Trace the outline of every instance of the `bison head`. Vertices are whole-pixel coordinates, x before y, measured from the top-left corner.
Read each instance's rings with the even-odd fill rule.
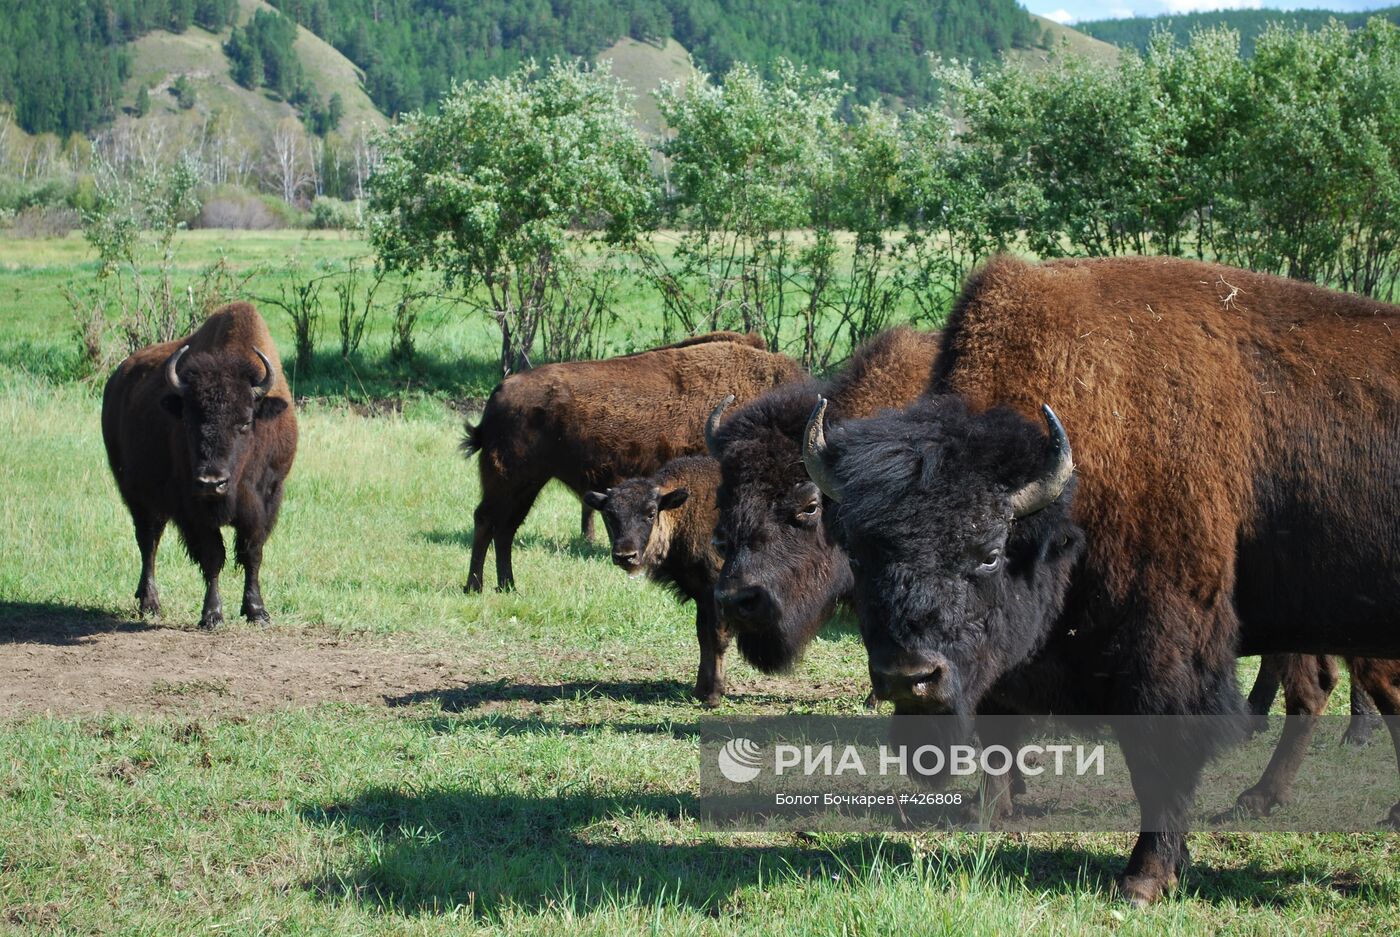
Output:
[[[1047,406],[1048,439],[1031,421],[1004,407],[973,415],[956,396],[925,398],[906,410],[843,424],[827,433],[822,424],[824,401],[812,412],[804,445],[804,462],[812,480],[841,505],[840,534],[855,574],[854,598],[876,695],[894,702],[896,714],[948,714],[962,716],[962,729],[995,681],[1040,649],[1063,608],[1072,571],[1083,550],[1083,534],[1069,516],[1074,487],[1070,446],[1062,426]]]
[[[634,478],[604,492],[590,491],[583,496],[584,503],[601,514],[611,541],[613,562],[633,577],[655,566],[663,559],[668,546],[667,530],[669,526],[663,513],[680,508],[686,501],[690,492],[683,487],[662,491],[648,478]]]
[[[715,592],[719,613],[735,633],[741,653],[759,669],[770,672],[786,669],[796,661],[852,583],[845,555],[832,538],[828,515],[831,504],[802,470],[800,437],[817,390],[811,383],[779,388],[750,403],[711,433],[711,451],[719,458],[721,480],[717,495],[718,518],[714,545],[723,562]]]
[[[227,497],[231,482],[247,453],[255,421],[274,418],[288,406],[286,400],[267,396],[276,378],[272,364],[262,351],[254,349],[261,365],[255,366],[237,355],[206,352],[192,353],[187,345],[174,353],[164,367],[167,392],[162,399],[162,406],[184,426],[195,496],[218,500]]]

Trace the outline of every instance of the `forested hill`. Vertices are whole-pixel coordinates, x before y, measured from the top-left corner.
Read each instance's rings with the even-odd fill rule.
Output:
[[[1292,28],[1303,27],[1317,29],[1336,19],[1351,28],[1359,28],[1371,17],[1380,16],[1400,25],[1400,5],[1370,11],[1347,13],[1324,10],[1228,10],[1153,17],[1140,17],[1079,22],[1074,24],[1075,29],[1093,37],[1118,46],[1144,50],[1154,33],[1159,30],[1171,32],[1178,42],[1185,42],[1194,30],[1216,27],[1227,27],[1240,32],[1242,53],[1247,56],[1253,55],[1255,38],[1270,24],[1278,23]]]
[[[887,96],[918,102],[934,91],[925,52],[983,61],[1009,48],[1041,43],[1041,29],[1014,0],[825,0],[783,4],[772,0],[271,0],[277,6],[336,47],[365,72],[368,94],[386,114],[431,105],[454,80],[502,74],[529,57],[543,62],[556,55],[592,57],[622,37],[656,41],[671,36],[689,49],[702,69],[720,74],[737,60],[767,66],[780,57],[817,68],[837,70],[863,101]]]

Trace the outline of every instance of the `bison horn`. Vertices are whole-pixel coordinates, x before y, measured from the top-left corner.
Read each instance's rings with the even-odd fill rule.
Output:
[[[267,356],[255,347],[253,351],[261,361],[265,369],[264,377],[257,383],[253,385],[253,393],[254,399],[260,399],[272,390],[275,377],[273,367]]]
[[[715,406],[708,418],[705,428],[704,435],[706,446],[711,456],[718,458],[719,454],[717,435],[721,421],[725,413],[735,400],[735,395],[729,394]]]
[[[189,346],[185,345],[178,350],[168,359],[165,368],[165,375],[167,383],[174,393],[181,396],[185,394],[187,387],[178,374],[178,365],[182,358],[189,350]]]
[[[1041,510],[1055,501],[1059,496],[1072,475],[1074,467],[1071,448],[1063,426],[1049,405],[1042,405],[1042,412],[1048,428],[1052,453],[1051,464],[1043,474],[1012,494],[1010,500],[1013,517],[1023,517]]]
[[[818,396],[816,404],[808,420],[804,435],[803,450],[803,463],[809,477],[827,497],[838,503],[842,500],[842,493],[839,484],[826,460],[827,446],[824,431],[824,421],[828,403],[824,397]]]

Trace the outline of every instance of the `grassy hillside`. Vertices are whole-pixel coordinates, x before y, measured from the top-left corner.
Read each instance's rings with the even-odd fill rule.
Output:
[[[132,62],[131,75],[123,91],[124,111],[117,124],[135,125],[138,131],[151,124],[182,124],[194,129],[213,117],[226,122],[234,132],[246,138],[263,139],[283,118],[296,116],[296,109],[262,89],[253,92],[234,83],[222,46],[229,32],[213,33],[195,26],[180,35],[157,30],[131,44]],[[340,130],[345,131],[361,123],[376,127],[386,123],[363,90],[358,70],[335,49],[305,29],[299,29],[295,48],[310,81],[325,99],[339,92],[346,108]],[[170,88],[179,76],[185,76],[195,88],[196,104],[187,112],[180,112]],[[146,117],[138,118],[132,109],[139,87],[147,87],[152,105]],[[258,8],[271,9],[260,0],[240,0],[239,23],[246,22]]]
[[[1078,30],[1055,22],[1046,18],[1032,14],[1032,18],[1040,26],[1044,40],[1044,48],[1009,49],[1004,55],[1008,58],[1034,63],[1044,62],[1052,51],[1066,50],[1071,54],[1111,63],[1117,60],[1118,47],[1113,44],[1097,39]]]
[[[663,43],[643,42],[629,38],[624,38],[596,56],[598,62],[610,62],[613,74],[631,89],[638,116],[637,124],[648,134],[658,134],[662,126],[662,119],[652,92],[656,91],[663,82],[684,82],[695,76],[696,72],[686,49],[672,38]]]

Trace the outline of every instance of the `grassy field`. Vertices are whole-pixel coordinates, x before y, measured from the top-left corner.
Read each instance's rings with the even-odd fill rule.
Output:
[[[652,585],[629,581],[577,535],[577,502],[550,487],[521,532],[516,552],[517,594],[462,595],[476,477],[455,449],[461,421],[446,399],[473,391],[475,376],[422,392],[394,384],[396,407],[366,409],[325,388],[301,410],[301,447],[280,526],[268,545],[263,590],[276,624],[256,629],[234,619],[220,635],[195,634],[200,580],[171,535],[161,556],[162,621],[139,623],[133,616],[138,554],[101,452],[96,385],[23,367],[70,344],[58,285],[85,269],[81,245],[0,242],[0,435],[0,708],[0,933],[458,933],[469,927],[507,934],[688,933],[1393,933],[1400,929],[1400,840],[1393,836],[1196,834],[1194,866],[1177,896],[1140,912],[1116,903],[1108,886],[1131,842],[1120,835],[714,835],[698,831],[693,615]],[[799,711],[858,713],[866,687],[864,650],[848,621],[835,624],[792,675],[765,678],[734,659],[729,713],[771,714]],[[453,321],[433,334],[443,369],[495,356],[491,330]],[[220,238],[228,249],[263,255],[355,253],[359,245],[330,238]],[[237,575],[229,574],[224,597],[236,610]]]

